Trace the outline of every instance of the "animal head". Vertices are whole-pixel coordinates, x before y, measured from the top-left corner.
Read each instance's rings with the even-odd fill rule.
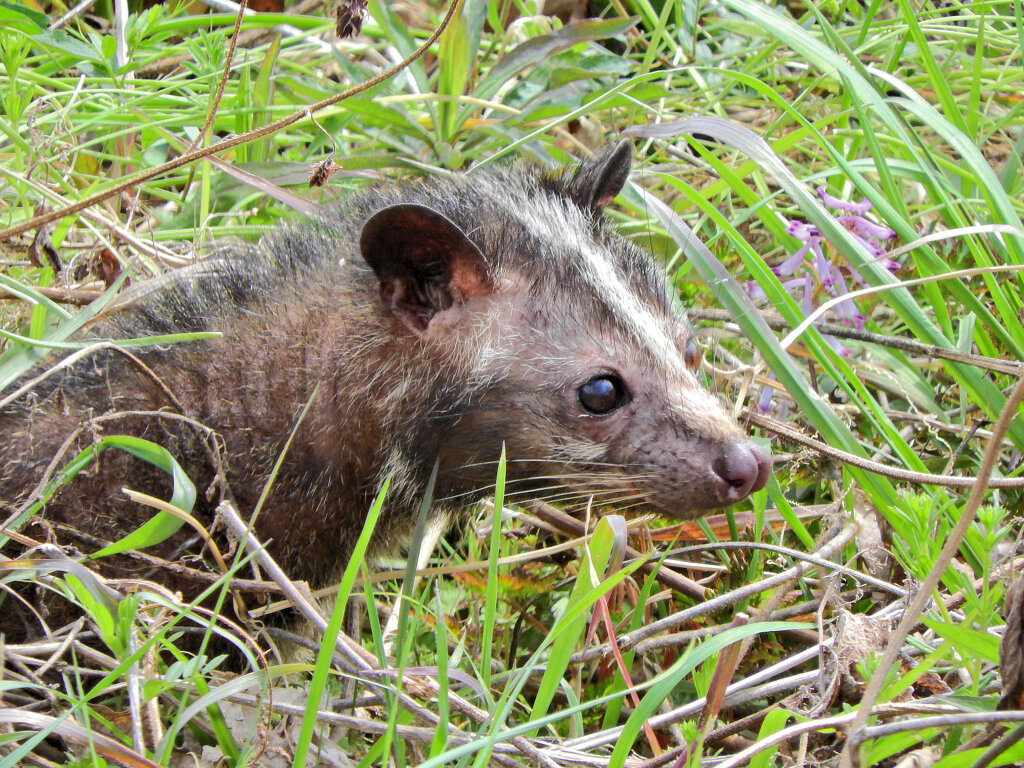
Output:
[[[359,249],[378,279],[380,300],[393,317],[395,326],[433,366],[434,406],[410,430],[405,452],[431,464],[438,454],[452,497],[490,485],[498,452],[505,444],[509,461],[509,493],[612,505],[647,507],[672,517],[690,517],[740,500],[767,483],[772,462],[766,451],[748,441],[723,404],[703,387],[695,375],[700,356],[662,272],[652,258],[612,231],[601,212],[627,182],[631,149],[625,141],[568,175],[551,177],[501,171],[470,174],[448,186],[430,188],[370,215],[362,230]]]

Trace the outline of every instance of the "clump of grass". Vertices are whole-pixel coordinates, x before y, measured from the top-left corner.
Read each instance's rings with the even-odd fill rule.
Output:
[[[605,18],[564,26],[521,5],[466,0],[436,44],[396,76],[314,114],[304,111],[414,53],[441,20],[436,8],[372,3],[360,37],[325,46],[332,23],[325,10],[245,16],[229,62],[235,17],[173,3],[119,15],[109,8],[47,30],[54,15],[11,3],[0,8],[0,203],[6,348],[0,379],[9,384],[101,309],[122,286],[180,265],[220,237],[252,238],[305,204],[280,191],[288,188],[317,203],[380,177],[451,172],[518,155],[554,166],[631,127],[643,162],[615,212],[623,228],[664,259],[693,317],[710,319],[706,375],[771,442],[779,460],[771,486],[734,512],[639,538],[662,561],[661,582],[629,563],[618,567],[627,536],[615,517],[596,526],[578,561],[526,523],[552,509],[489,513],[448,545],[416,590],[409,574],[364,589],[366,648],[327,643],[314,664],[286,663],[252,650],[244,634],[154,591],[115,596],[82,565],[53,556],[43,564],[2,565],[3,583],[28,578],[79,603],[89,620],[30,647],[5,647],[0,761],[166,764],[186,750],[240,765],[259,759],[369,764],[698,762],[723,754],[726,765],[780,765],[784,755],[834,761],[846,743],[834,732],[867,715],[866,686],[878,718],[843,758],[868,765],[931,749],[942,766],[1024,760],[1000,729],[1019,719],[999,696],[1013,685],[999,642],[1006,586],[1019,567],[1021,420],[992,431],[1011,402],[1024,350],[1019,270],[1023,260],[1019,19],[1004,5],[825,4],[784,8],[737,0],[713,6],[637,2],[605,9]],[[865,327],[852,329],[828,314],[800,330],[807,311],[772,271],[802,247],[782,219],[806,221],[820,233],[823,257],[862,276],[867,288],[853,295]],[[869,200],[875,220],[897,233],[888,255],[904,267],[893,275],[820,204],[818,186],[836,198]],[[180,636],[191,626],[232,636],[244,652],[241,672],[216,652],[184,653]],[[125,186],[122,179],[224,141],[226,150]],[[894,630],[917,584],[936,581],[931,610]],[[303,189],[312,166],[330,156],[340,167],[325,188]],[[1003,483],[980,503],[965,498],[972,479],[990,472]],[[393,642],[381,604],[392,604],[404,597]],[[770,418],[751,412],[768,387],[773,389]],[[117,188],[103,203],[67,213],[76,202]],[[53,223],[9,234],[47,211]],[[702,580],[702,588],[668,580],[672,571]],[[281,130],[235,141],[292,115]],[[881,657],[887,647],[905,654],[898,668]],[[751,282],[765,295],[756,306],[743,287]],[[668,546],[675,539],[707,542],[696,549]],[[875,641],[853,642],[858,621]]]

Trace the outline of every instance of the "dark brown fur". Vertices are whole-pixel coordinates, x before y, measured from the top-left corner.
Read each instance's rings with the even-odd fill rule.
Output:
[[[294,226],[175,276],[93,331],[97,340],[190,331],[220,330],[219,339],[134,349],[129,355],[107,347],[43,379],[0,413],[0,498],[10,511],[25,505],[49,468],[58,467],[103,435],[133,434],[169,448],[195,483],[201,496],[195,515],[207,524],[221,494],[230,494],[244,515],[253,511],[292,430],[296,431],[255,528],[290,576],[320,584],[335,576],[360,532],[366,511],[385,477],[394,481],[373,539],[376,552],[395,552],[408,539],[424,484],[435,459],[439,459],[438,508],[462,508],[488,491],[503,444],[509,456],[509,494],[652,508],[682,518],[738,500],[766,483],[770,462],[765,452],[745,441],[725,409],[694,380],[691,339],[660,272],[650,258],[610,231],[600,213],[626,180],[629,148],[623,144],[572,174],[553,178],[524,169],[497,169],[441,181],[383,187],[355,195],[323,222]],[[153,514],[120,493],[125,486],[167,499],[171,490],[167,475],[120,451],[108,450],[86,471],[62,488],[25,532],[88,552],[135,529]],[[183,531],[153,551],[162,558],[177,557],[189,534]],[[128,557],[112,560],[108,573],[149,573]],[[183,587],[164,573],[154,578]]]

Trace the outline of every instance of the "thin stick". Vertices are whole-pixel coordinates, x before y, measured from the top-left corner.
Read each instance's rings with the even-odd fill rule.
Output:
[[[50,23],[46,29],[53,30],[62,28],[71,20],[86,10],[94,4],[97,0],[82,0],[57,19]]]
[[[818,322],[813,325],[819,332],[846,339],[879,345],[930,358],[938,358],[971,365],[1013,375],[1020,375],[1024,366],[1019,362],[960,352],[960,351],[899,336],[876,333],[833,322]],[[687,315],[694,320],[726,323],[736,328],[732,314],[727,310],[714,308],[688,308]],[[790,323],[780,316],[761,312],[761,317],[772,330],[787,331],[791,329]]]
[[[238,6],[234,28],[229,40],[229,45],[222,74],[215,97],[208,111],[204,124],[198,134],[185,151],[185,155],[192,152],[202,141],[214,120],[228,80],[236,48],[240,27],[248,0],[241,0]]]
[[[746,421],[775,433],[787,439],[813,449],[824,455],[850,465],[902,482],[932,485],[951,488],[975,488],[982,482],[981,475],[977,477],[957,477],[919,472],[884,465],[839,449],[807,436],[779,421],[748,411],[744,415]],[[985,477],[984,488],[1003,489],[1024,488],[1024,478],[998,478],[994,480]]]

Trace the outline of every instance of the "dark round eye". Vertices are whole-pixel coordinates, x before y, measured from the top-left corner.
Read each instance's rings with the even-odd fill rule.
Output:
[[[699,348],[693,340],[690,340],[686,345],[684,351],[684,361],[686,365],[691,371],[695,371],[699,367],[701,360],[701,354]]]
[[[628,400],[625,388],[621,380],[614,376],[608,375],[601,375],[593,378],[581,385],[578,391],[580,402],[584,409],[592,414],[599,415],[607,413],[624,404]]]

